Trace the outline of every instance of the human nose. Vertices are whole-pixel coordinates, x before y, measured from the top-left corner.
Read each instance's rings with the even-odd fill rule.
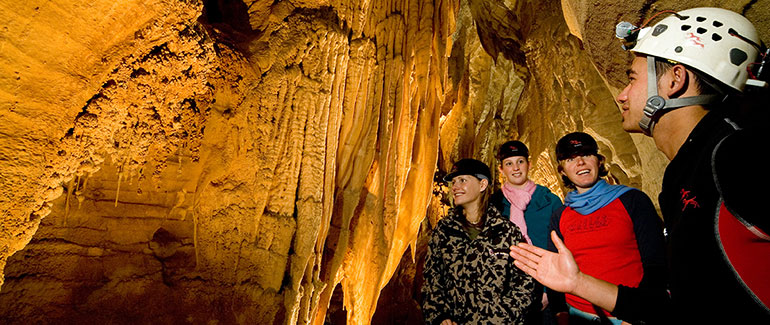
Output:
[[[584,165],[585,163],[585,162],[582,156],[579,156],[575,158],[575,161],[576,165]]]
[[[628,99],[628,91],[630,87],[630,82],[618,95],[616,98],[616,100],[617,102],[622,104],[626,102]]]

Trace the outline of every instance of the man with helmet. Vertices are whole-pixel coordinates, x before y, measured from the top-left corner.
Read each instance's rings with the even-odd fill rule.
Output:
[[[748,186],[758,172],[758,137],[764,135],[756,125],[743,129],[736,123],[736,108],[742,105],[734,100],[745,95],[749,89],[763,91],[767,88],[758,69],[769,58],[760,51],[759,39],[753,25],[738,13],[718,8],[695,8],[675,13],[649,28],[627,28],[619,33],[635,56],[628,74],[630,83],[616,98],[622,106],[623,128],[629,132],[642,132],[653,138],[657,146],[671,161],[665,172],[659,200],[667,232],[670,304],[658,305],[660,299],[653,299],[631,288],[616,286],[585,276],[576,267],[570,253],[556,237],[551,236],[559,251],[558,255],[545,253],[524,245],[512,248],[511,255],[517,259],[517,264],[541,282],[557,290],[573,292],[623,318],[664,321],[657,316],[671,315],[665,319],[676,322],[741,323],[770,323],[770,218],[761,208],[760,192]]]

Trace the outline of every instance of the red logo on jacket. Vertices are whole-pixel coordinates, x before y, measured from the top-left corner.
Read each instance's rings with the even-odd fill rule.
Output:
[[[694,208],[700,208],[699,204],[696,200],[696,196],[694,196],[690,197],[690,191],[684,190],[686,189],[682,189],[680,190],[682,206],[682,211],[686,211],[685,210],[688,206],[692,206]]]

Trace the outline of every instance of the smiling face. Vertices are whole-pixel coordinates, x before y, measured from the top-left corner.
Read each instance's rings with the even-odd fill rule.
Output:
[[[451,180],[451,188],[455,206],[462,206],[465,208],[473,204],[478,204],[481,196],[481,192],[487,189],[488,181],[484,179],[480,180],[474,176],[468,175],[458,175]]]
[[[586,191],[596,184],[599,178],[600,169],[599,171],[600,162],[599,159],[596,155],[586,155],[568,158],[560,162],[562,165],[562,169],[560,173],[568,178],[575,186],[578,193],[582,193]]]
[[[518,188],[522,187],[528,180],[529,163],[526,157],[520,156],[514,156],[503,159],[499,168],[500,173],[504,176],[505,183]]]
[[[633,61],[631,67],[627,72],[629,83],[621,92],[616,99],[621,104],[622,126],[625,131],[632,133],[639,133],[643,132],[639,124],[643,116],[643,110],[646,104],[647,98],[647,59],[643,56],[636,56]]]

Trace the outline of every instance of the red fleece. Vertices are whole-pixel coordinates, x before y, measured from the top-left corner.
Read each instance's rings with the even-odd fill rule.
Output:
[[[566,246],[570,248],[581,272],[614,284],[620,284],[631,287],[638,287],[643,275],[643,268],[632,221],[620,200],[617,199],[589,215],[582,215],[569,208],[565,209],[560,220],[560,227]],[[567,294],[566,299],[570,305],[585,312],[596,314],[595,310],[589,302],[573,295]]]

